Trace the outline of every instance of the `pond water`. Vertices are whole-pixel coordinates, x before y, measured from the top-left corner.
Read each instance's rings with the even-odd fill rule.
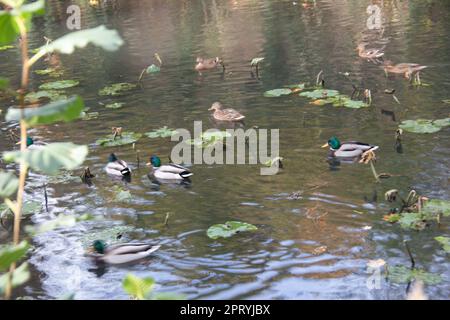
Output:
[[[394,135],[400,121],[419,118],[434,119],[449,117],[450,107],[441,101],[450,98],[450,4],[445,1],[384,1],[381,14],[383,31],[368,29],[366,8],[372,1],[319,0],[314,2],[231,0],[162,1],[118,1],[110,0],[91,7],[87,1],[49,1],[46,16],[34,20],[31,36],[31,48],[43,45],[43,36],[55,39],[66,32],[67,5],[74,3],[81,5],[82,29],[103,24],[118,31],[126,43],[118,52],[108,53],[92,47],[38,64],[37,69],[59,66],[64,72],[58,79],[76,79],[81,85],[65,91],[69,94],[81,94],[91,112],[100,112],[97,119],[37,128],[30,131],[31,135],[45,142],[66,141],[89,145],[90,152],[86,164],[96,176],[91,188],[76,179],[59,182],[34,173],[30,173],[26,199],[44,202],[43,184],[48,183],[49,213],[44,210],[31,219],[36,224],[61,214],[91,214],[104,220],[80,222],[74,227],[56,230],[34,237],[31,257],[32,280],[15,295],[51,299],[74,291],[76,299],[129,299],[120,284],[127,273],[156,278],[157,291],[179,293],[193,299],[405,299],[406,285],[382,280],[378,289],[369,290],[366,263],[373,259],[383,259],[391,265],[410,265],[402,240],[408,240],[418,266],[443,277],[442,283],[424,288],[430,299],[448,299],[450,286],[449,259],[433,237],[450,234],[448,218],[420,232],[406,230],[382,220],[391,206],[384,201],[384,192],[395,187],[405,194],[411,189],[429,198],[450,199],[450,130],[446,128],[434,134],[404,133],[402,154],[394,148]],[[280,153],[284,159],[284,170],[276,176],[260,176],[260,165],[193,165],[192,186],[152,185],[142,164],[154,153],[165,161],[175,143],[167,139],[142,138],[136,145],[141,158],[141,167],[137,168],[136,153],[130,145],[110,149],[95,146],[95,140],[112,132],[110,127],[121,126],[125,130],[144,133],[163,127],[192,129],[194,121],[203,121],[204,129],[215,127],[207,110],[215,100],[246,114],[246,126],[280,130]],[[93,234],[120,225],[130,226],[134,231],[124,233],[123,239],[145,240],[163,245],[152,258],[131,266],[100,268],[84,255],[86,239]],[[299,82],[313,82],[321,69],[324,73],[326,86],[351,95],[353,83],[372,90],[373,104],[370,108],[352,109],[313,105],[299,95],[277,98],[264,98],[264,91]],[[395,176],[376,184],[368,165],[343,163],[339,166],[329,166],[326,150],[320,148],[334,134],[343,140],[354,139],[378,145],[376,169]],[[362,41],[368,41],[374,46],[385,47],[386,58],[396,62],[416,62],[430,67],[421,73],[422,81],[432,86],[413,87],[402,77],[386,76],[381,67],[358,57],[355,47]],[[153,55],[157,52],[164,61],[160,73],[145,76],[139,89],[125,96],[114,98],[98,96],[98,90],[116,82],[136,82],[142,69],[155,61]],[[244,221],[258,226],[257,232],[239,234],[226,240],[211,240],[206,235],[207,227],[230,220]],[[112,150],[134,168],[131,184],[111,180],[102,170]],[[0,52],[0,75],[11,78],[16,85],[20,61],[17,49]],[[193,69],[197,56],[222,57],[227,68],[224,74],[218,70],[199,75]],[[131,191],[132,201],[124,203],[113,201],[114,185]],[[258,78],[251,72],[250,61],[256,57],[264,57]],[[34,89],[52,77],[32,74],[31,85]],[[1,151],[13,148],[2,129]],[[104,104],[123,101],[122,109],[106,109]],[[383,90],[392,88],[401,105]],[[314,255],[314,249],[326,245],[326,252]],[[301,190],[301,196],[293,201],[288,195]],[[170,215],[168,226],[164,224],[167,211]],[[10,238],[2,231],[2,243]],[[2,99],[2,110],[10,103]],[[1,129],[11,126],[2,120]]]

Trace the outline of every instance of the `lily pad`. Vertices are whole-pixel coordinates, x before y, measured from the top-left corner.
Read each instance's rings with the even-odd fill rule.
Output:
[[[146,73],[150,74],[152,73],[156,73],[160,72],[161,69],[159,69],[161,68],[153,64],[151,65],[146,69]]]
[[[267,91],[264,93],[264,97],[278,97],[292,94],[294,92],[290,89],[286,88],[283,88],[279,89],[275,89]]]
[[[106,108],[111,109],[117,109],[121,108],[126,104],[117,102],[115,103],[108,104],[104,107]]]
[[[403,228],[407,229],[422,230],[425,228],[426,224],[426,217],[421,213],[410,212],[412,213],[404,213],[398,221]]]
[[[87,112],[83,111],[80,116],[81,120],[85,121],[94,120],[92,119],[97,119],[99,116],[99,112]]]
[[[59,69],[53,68],[46,68],[48,69],[35,70],[34,72],[38,75],[48,75],[52,77],[58,77],[62,75],[63,73],[63,71]]]
[[[243,222],[235,221],[229,221],[224,224],[217,224],[210,227],[207,231],[207,236],[212,239],[227,238],[232,236],[240,232],[250,231],[254,231],[258,229],[257,227],[251,224]]]
[[[118,186],[116,186],[113,188],[114,196],[114,201],[119,202],[130,202],[132,199],[132,195],[130,191],[129,190],[125,190]]]
[[[165,126],[161,128],[150,132],[145,133],[146,136],[150,138],[156,138],[160,137],[163,138],[170,137],[177,133],[177,131],[175,130],[170,129],[166,126]]]
[[[436,274],[429,273],[422,269],[411,269],[401,265],[395,266],[388,266],[388,279],[393,282],[401,284],[408,283],[414,280],[422,280],[425,284],[434,285],[439,284],[442,280],[441,276]]]
[[[317,90],[303,92],[299,94],[300,96],[305,97],[312,99],[324,99],[332,97],[336,97],[339,95],[339,91],[335,90],[325,89],[315,89]]]
[[[416,133],[434,133],[440,131],[442,127],[435,124],[434,124],[432,120],[420,119],[416,120],[408,120],[402,121],[402,122],[399,126],[399,128],[409,132]]]
[[[358,109],[360,108],[369,107],[369,105],[363,101],[357,100],[346,99],[344,102],[344,106],[348,108]]]
[[[433,125],[440,127],[443,127],[450,126],[450,118],[445,118],[443,119],[438,119],[434,121],[433,120]]]
[[[39,89],[44,90],[58,90],[65,89],[77,86],[79,85],[79,81],[73,80],[60,80],[62,81],[58,81],[46,83],[39,86]]]
[[[67,99],[67,95],[62,95],[63,92],[54,90],[43,90],[41,91],[28,93],[25,97],[25,101],[31,103],[36,103],[40,101],[41,99],[46,98],[50,99],[50,101],[55,101],[60,100]]]
[[[430,200],[425,202],[423,210],[424,212],[432,214],[438,214],[442,213],[445,216],[450,216],[450,201],[432,199]]]
[[[434,239],[440,243],[443,247],[443,250],[447,252],[448,253],[450,253],[450,237],[439,236],[434,238]]]
[[[84,248],[90,247],[95,240],[102,240],[109,244],[119,243],[122,239],[126,239],[131,237],[126,236],[135,230],[132,226],[124,225],[118,225],[114,226],[110,226],[102,230],[96,231],[92,231],[84,234],[81,240],[82,244]]]
[[[137,86],[136,84],[126,83],[117,83],[111,85],[104,88],[99,91],[99,95],[104,96],[109,96],[107,95],[114,96],[118,96],[126,94],[127,92],[136,88]]]
[[[137,142],[142,136],[143,135],[139,133],[129,132],[123,132],[121,137],[117,137],[114,139],[113,135],[109,135],[109,136],[104,138],[96,140],[96,144],[105,147],[112,147],[130,144]]]
[[[213,131],[209,131],[203,132],[200,138],[190,139],[186,141],[186,143],[201,148],[209,147],[214,145],[217,143],[223,143],[225,138],[230,137],[231,137],[231,134],[225,131],[220,131],[217,130]]]

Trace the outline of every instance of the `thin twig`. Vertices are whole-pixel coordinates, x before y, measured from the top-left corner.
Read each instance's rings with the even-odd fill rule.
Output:
[[[411,264],[411,269],[414,269],[415,265],[415,261],[413,257],[407,241],[405,240],[403,241],[406,248],[408,254],[410,258]]]
[[[43,186],[44,190],[45,204],[46,211],[47,213],[49,212],[48,203],[47,185],[45,183]]]

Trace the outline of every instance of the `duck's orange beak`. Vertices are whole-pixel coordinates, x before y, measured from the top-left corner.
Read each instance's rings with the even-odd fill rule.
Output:
[[[210,111],[214,110],[212,107],[207,110]]]
[[[18,142],[14,144],[19,145],[21,144],[21,141]]]
[[[145,166],[151,167],[152,165],[150,162],[145,164],[147,165]]]
[[[321,148],[328,148],[329,146],[327,142],[326,145],[325,143],[322,147],[321,145]]]

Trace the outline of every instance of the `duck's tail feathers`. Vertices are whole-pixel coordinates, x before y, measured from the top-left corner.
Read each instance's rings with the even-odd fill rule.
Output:
[[[187,177],[193,176],[193,173],[188,171],[183,171],[185,172],[180,173],[180,176],[184,179],[189,178]]]
[[[123,176],[126,176],[131,174],[131,170],[129,168],[125,168],[120,171]]]
[[[379,149],[379,146],[372,146],[369,150],[371,151],[375,151]]]

